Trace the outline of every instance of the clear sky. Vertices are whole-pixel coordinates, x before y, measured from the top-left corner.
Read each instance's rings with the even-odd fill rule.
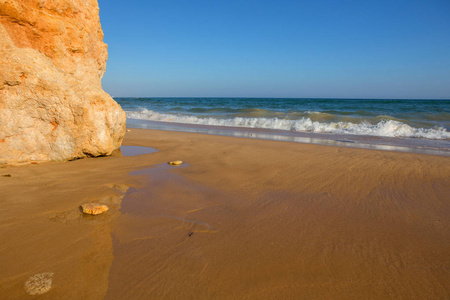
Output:
[[[269,0],[188,0],[99,0],[101,22],[109,52],[107,70],[102,82],[104,89],[113,96],[184,97],[307,97],[354,98],[450,98],[450,0],[380,0],[376,1],[354,0],[317,0],[301,1]]]

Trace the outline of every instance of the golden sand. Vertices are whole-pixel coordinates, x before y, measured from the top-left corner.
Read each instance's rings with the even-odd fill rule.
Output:
[[[41,296],[50,299],[410,299],[446,299],[450,293],[450,158],[436,156],[212,136],[199,134],[133,129],[124,140],[125,145],[155,147],[159,152],[139,156],[86,159],[64,163],[53,163],[1,168],[0,175],[9,173],[12,177],[0,177],[0,242],[0,299],[20,299],[27,296],[23,283],[37,273],[53,273],[51,289]],[[78,206],[89,201],[109,205],[109,213],[96,216],[83,215]],[[175,169],[166,163],[173,157],[189,162]]]

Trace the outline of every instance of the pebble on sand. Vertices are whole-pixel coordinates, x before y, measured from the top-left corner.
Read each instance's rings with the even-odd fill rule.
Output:
[[[84,213],[86,214],[97,215],[109,210],[108,206],[96,203],[86,203],[88,204],[83,204],[81,207]]]
[[[178,160],[176,161],[172,161],[168,162],[168,164],[174,166],[178,166],[182,164],[184,162],[179,160]]]
[[[40,273],[35,275],[31,277],[25,282],[24,287],[25,291],[30,295],[36,295],[43,294],[47,292],[51,289],[53,273],[48,272],[46,273]]]

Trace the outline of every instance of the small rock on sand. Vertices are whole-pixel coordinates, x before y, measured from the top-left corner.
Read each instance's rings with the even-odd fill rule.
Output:
[[[86,214],[97,215],[109,210],[108,206],[96,203],[86,203],[88,204],[83,204],[81,207],[84,213]]]
[[[184,162],[182,161],[179,160],[175,161],[171,161],[167,164],[174,166],[178,166],[182,164]]]
[[[53,273],[48,272],[46,273],[40,273],[35,275],[31,277],[25,282],[24,287],[25,291],[30,295],[36,295],[43,294],[47,292],[51,289]]]

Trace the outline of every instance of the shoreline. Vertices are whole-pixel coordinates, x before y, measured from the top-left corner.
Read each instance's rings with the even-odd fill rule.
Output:
[[[7,173],[12,177],[0,177],[2,193],[0,219],[0,239],[7,242],[0,245],[0,298],[22,298],[27,296],[23,287],[24,281],[37,273],[50,272],[54,273],[52,288],[44,296],[50,299],[70,298],[103,299],[144,298],[151,299],[172,298],[223,299],[286,298],[332,299],[394,298],[438,299],[450,296],[449,248],[450,222],[450,157],[273,141],[170,131],[129,128],[123,146],[151,147],[157,150],[147,154],[83,159],[64,163],[48,163],[0,168],[0,174]],[[78,205],[94,201],[110,205],[110,211],[95,217],[79,215]],[[167,166],[170,160],[184,160],[182,167]]]
[[[213,126],[155,121],[136,119],[127,119],[127,126],[131,128],[149,129],[171,131],[198,133],[214,135],[267,140],[311,144],[324,145],[365,149],[414,153],[444,156],[450,156],[450,140],[437,140],[413,138],[380,137],[376,136],[365,136],[349,134],[334,134],[286,131],[282,130],[253,128]]]

